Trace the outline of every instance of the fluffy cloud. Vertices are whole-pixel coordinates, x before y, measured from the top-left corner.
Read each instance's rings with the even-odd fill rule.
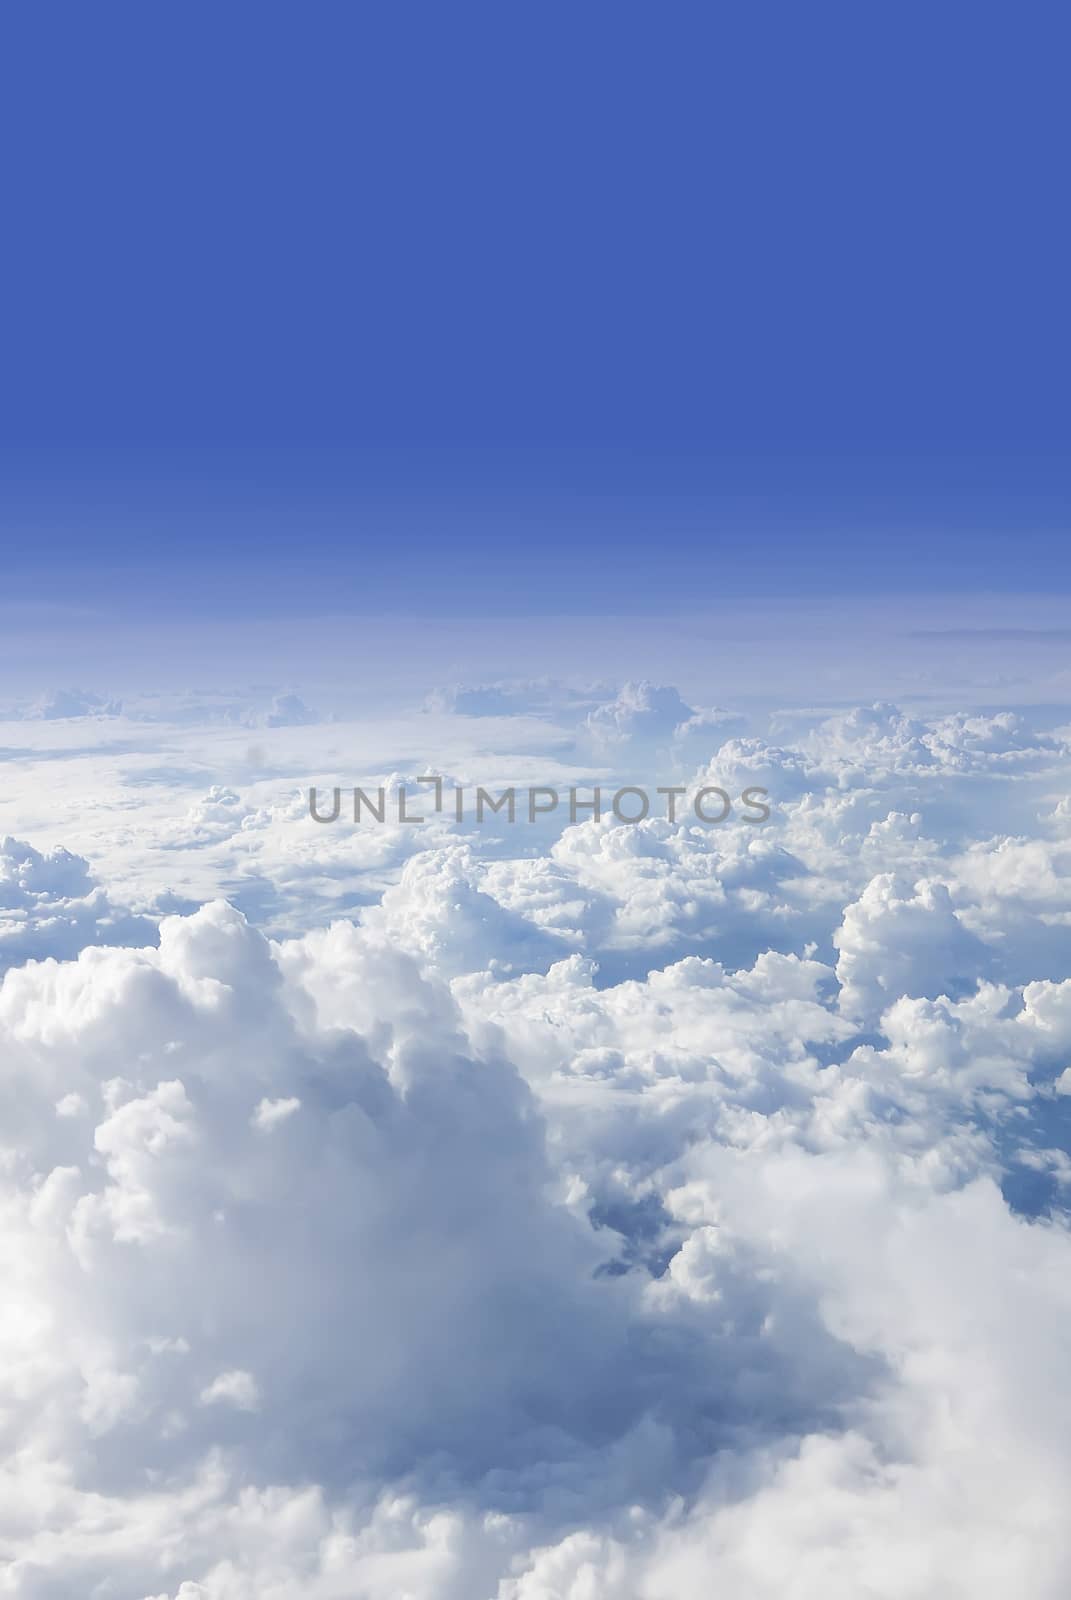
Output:
[[[1071,1002],[1065,742],[1011,714],[916,717],[884,705],[809,719],[797,739],[697,719],[676,692],[639,684],[571,712],[622,758],[701,739],[690,781],[770,788],[770,823],[554,821],[551,829],[316,825],[295,782],[213,772],[245,747],[201,744],[200,793],[108,822],[104,788],[85,855],[6,840],[0,850],[0,1124],[4,1310],[0,1323],[0,1594],[57,1600],[696,1600],[711,1593],[796,1600],[1063,1599],[1071,1580],[1064,1511],[1071,1466],[1066,1388],[1071,1296]],[[132,917],[99,888],[98,852],[143,851],[145,883],[183,863],[237,895],[249,915],[216,897],[184,915]],[[312,782],[332,782],[330,734],[291,709],[285,742],[306,740]]]
[[[113,905],[104,890],[93,882],[87,861],[61,847],[43,853],[22,840],[0,837],[0,969],[46,955],[72,955],[88,943],[119,944],[135,939],[155,937],[155,923]]]
[[[686,704],[674,687],[654,684],[644,680],[625,684],[614,699],[596,706],[587,716],[585,725],[597,748],[620,756],[627,753],[633,760],[639,752],[669,749],[681,761],[691,754],[695,760],[709,755],[730,732],[743,728],[745,718],[718,707],[698,711]]]

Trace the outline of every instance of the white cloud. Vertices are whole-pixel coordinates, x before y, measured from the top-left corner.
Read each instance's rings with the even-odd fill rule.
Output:
[[[741,735],[642,683],[582,704],[546,687],[542,733],[529,714],[513,748],[502,711],[538,689],[500,691],[475,743],[441,747],[441,771],[509,773],[587,717],[622,758],[716,734],[696,758],[706,782],[770,787],[770,824],[560,822],[554,831],[322,827],[303,816],[293,750],[316,782],[350,779],[342,725],[259,719],[267,777],[250,772],[247,723],[166,732],[165,774],[198,752],[190,783],[122,787],[118,755],[51,743],[58,817],[87,761],[97,781],[82,851],[6,840],[0,852],[0,1265],[0,1593],[60,1600],[695,1600],[713,1593],[766,1600],[1064,1599],[1071,1577],[1064,1509],[1071,1459],[1067,1370],[1071,1302],[1067,846],[1058,799],[1069,761],[1063,740],[1012,714],[911,716],[886,705],[807,719],[803,735]],[[185,914],[145,914],[176,872],[204,904]],[[424,770],[395,727],[371,772]]]
[[[275,1099],[263,1098],[258,1104],[253,1114],[253,1125],[260,1131],[267,1133],[300,1110],[301,1102],[299,1098],[292,1096]]]
[[[200,1403],[204,1405],[225,1404],[242,1411],[256,1411],[260,1403],[259,1391],[255,1380],[250,1373],[241,1369],[232,1369],[220,1374],[201,1391]]]
[[[69,956],[91,943],[114,944],[155,936],[154,922],[114,905],[104,890],[93,881],[87,861],[60,846],[41,852],[25,841],[6,836],[0,839],[0,973],[7,966],[49,955]]]

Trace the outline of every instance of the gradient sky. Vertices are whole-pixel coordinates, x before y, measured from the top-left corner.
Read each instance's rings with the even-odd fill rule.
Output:
[[[335,610],[633,612],[736,594],[1066,590],[1069,576],[1066,11],[1039,5],[1010,18],[988,6],[718,8],[707,6],[382,7],[322,4],[302,16],[273,5],[156,9],[114,2],[106,8],[8,8],[1,27],[6,178],[0,505],[11,603],[75,603],[162,616]]]

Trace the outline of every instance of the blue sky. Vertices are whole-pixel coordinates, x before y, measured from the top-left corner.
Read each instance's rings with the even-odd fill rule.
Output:
[[[5,16],[6,215],[2,513],[15,598],[79,599],[158,610],[366,606],[425,611],[666,608],[688,593],[1066,588],[1067,423],[1066,19],[1056,7],[1031,7],[1013,32],[995,7],[675,8],[658,16],[640,6],[405,8],[322,4],[296,28],[293,10],[270,5],[161,11],[115,3],[103,11],[60,7]]]

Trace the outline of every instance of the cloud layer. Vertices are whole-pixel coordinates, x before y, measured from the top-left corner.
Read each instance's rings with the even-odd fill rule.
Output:
[[[132,812],[129,747],[49,759],[96,763],[95,853],[6,839],[0,849],[0,1056],[3,1060],[0,1593],[54,1600],[701,1600],[712,1594],[796,1600],[1062,1599],[1071,1583],[1067,1366],[1071,1351],[1071,986],[1066,738],[1012,713],[912,717],[886,704],[756,725],[645,683],[586,695],[546,683],[450,691],[417,716],[442,723],[442,766],[462,782],[536,774],[538,758],[592,779],[658,759],[657,777],[770,789],[769,824],[557,819],[543,832],[436,821],[368,831],[310,820],[290,768],[307,754],[310,778],[343,781],[346,729],[279,695],[256,724],[267,745],[244,777],[215,722],[199,735],[197,787]],[[172,722],[166,761],[193,746]],[[382,761],[387,785],[420,770]]]

